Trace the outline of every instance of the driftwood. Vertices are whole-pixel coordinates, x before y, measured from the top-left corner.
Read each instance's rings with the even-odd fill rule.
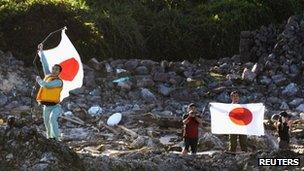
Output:
[[[116,156],[117,157],[125,155],[132,153],[149,153],[150,151],[150,149],[146,147],[142,147],[144,148],[132,150],[122,151],[113,151],[115,150],[111,151],[109,151],[111,150],[107,151],[109,156],[112,157]]]
[[[117,127],[121,129],[128,134],[133,138],[137,138],[138,136],[139,135],[135,132],[121,125],[117,125]]]
[[[60,118],[67,120],[71,122],[76,123],[81,125],[85,125],[85,122],[78,118],[74,116],[72,117],[60,116]]]
[[[82,120],[79,118],[75,116],[69,117],[64,116],[60,116],[60,118],[67,120],[71,122],[79,124],[85,126],[90,127],[98,132],[99,132],[99,129],[92,125],[88,124],[87,124]]]
[[[102,122],[104,121],[100,121],[98,124],[99,127],[103,126],[104,127],[109,130],[115,134],[119,134],[119,131],[118,131],[113,128],[109,126],[104,123]]]

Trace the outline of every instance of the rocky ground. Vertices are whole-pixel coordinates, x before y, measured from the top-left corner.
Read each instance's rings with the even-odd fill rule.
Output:
[[[37,170],[45,169],[52,170],[228,170],[278,170],[274,167],[257,167],[257,159],[264,157],[301,157],[301,167],[279,167],[283,169],[299,170],[303,169],[304,137],[304,84],[303,80],[304,38],[304,20],[296,17],[291,17],[280,29],[270,25],[254,31],[245,31],[241,33],[240,54],[218,60],[200,60],[192,62],[186,61],[178,62],[143,60],[113,60],[99,61],[94,58],[84,66],[85,74],[84,86],[80,89],[73,91],[70,96],[62,102],[63,115],[60,121],[60,128],[62,132],[62,142],[58,143],[45,139],[43,122],[41,116],[42,111],[31,94],[36,73],[33,67],[25,67],[22,61],[17,61],[10,52],[0,52],[0,169]],[[241,92],[241,103],[263,102],[266,106],[265,121],[266,135],[261,137],[249,136],[249,153],[234,155],[222,152],[227,148],[228,137],[224,135],[214,135],[210,133],[210,116],[207,105],[211,101],[229,103],[229,93],[234,90]],[[197,156],[180,157],[182,140],[181,135],[181,117],[190,102],[196,102],[203,113],[204,124],[200,131],[199,152]],[[288,111],[293,117],[294,122],[291,132],[291,151],[277,151],[277,144],[273,124],[269,117],[283,110]],[[122,113],[122,120],[118,126],[111,127],[106,124],[107,118],[114,113]],[[6,123],[8,116],[14,116],[18,119],[13,127],[9,127]],[[258,63],[249,62],[254,59]]]

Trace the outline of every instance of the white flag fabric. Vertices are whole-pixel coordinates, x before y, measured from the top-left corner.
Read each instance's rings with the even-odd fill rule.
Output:
[[[62,70],[59,76],[63,81],[63,89],[61,93],[60,100],[62,101],[64,98],[69,96],[69,91],[81,87],[83,83],[83,75],[84,77],[82,63],[79,55],[77,51],[65,33],[65,29],[63,29],[61,35],[61,40],[58,46],[52,49],[46,50],[43,51],[43,52],[45,56],[50,70],[55,64],[59,64],[62,68]]]
[[[242,104],[236,104],[214,103],[210,103],[211,121],[211,129],[212,133],[217,134],[233,134],[256,135],[264,135],[264,127],[263,123],[265,107],[262,103]]]

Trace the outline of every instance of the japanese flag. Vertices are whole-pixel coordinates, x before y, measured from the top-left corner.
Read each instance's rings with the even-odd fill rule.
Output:
[[[79,55],[75,48],[65,33],[65,29],[63,29],[61,35],[61,40],[58,46],[52,49],[46,50],[43,51],[50,69],[56,64],[59,64],[62,68],[62,70],[59,76],[62,79],[63,83],[63,89],[61,92],[60,100],[62,101],[64,98],[69,96],[69,91],[81,87],[83,83],[83,68],[81,60]]]
[[[263,123],[265,106],[261,103],[245,104],[234,104],[214,103],[210,103],[211,121],[211,127],[212,133],[217,134],[234,134],[257,135],[264,135],[264,128]]]

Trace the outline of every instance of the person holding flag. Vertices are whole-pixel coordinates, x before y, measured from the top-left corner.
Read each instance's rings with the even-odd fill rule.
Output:
[[[237,142],[238,138],[239,140],[239,141],[241,148],[242,151],[247,152],[247,135],[235,134],[229,134],[229,151],[233,153],[236,152]],[[232,103],[233,104],[237,104],[239,101],[239,93],[236,91],[232,91],[234,92],[231,92],[230,96]]]
[[[49,34],[42,42],[38,47],[38,54],[40,58],[45,76],[43,80],[38,76],[36,80],[40,86],[40,89],[37,95],[36,99],[39,103],[44,105],[43,112],[44,123],[46,127],[47,134],[47,138],[58,140],[60,135],[58,125],[58,118],[61,113],[61,107],[59,104],[63,99],[69,96],[69,92],[74,89],[82,87],[84,74],[81,59],[77,51],[70,40],[65,33],[66,27],[62,28],[64,29],[59,29]],[[61,40],[58,46],[52,49],[43,50],[43,44],[49,36],[58,31],[61,31]],[[52,68],[52,72],[49,71],[49,68]]]
[[[46,128],[47,138],[50,139],[59,140],[58,116],[59,118],[61,111],[61,106],[59,105],[60,101],[60,94],[62,90],[63,85],[63,81],[59,78],[59,75],[62,70],[61,66],[57,64],[52,67],[52,72],[50,72],[46,59],[43,52],[43,44],[39,44],[38,46],[38,50],[41,57],[40,58],[43,67],[43,71],[45,76],[43,80],[38,75],[36,79],[37,83],[41,86],[38,92],[36,100],[41,104],[44,105],[43,110],[43,115],[44,123]]]
[[[239,140],[241,146],[241,150],[247,152],[247,136],[250,135],[258,136],[265,135],[263,120],[264,120],[265,107],[263,103],[259,103],[239,104],[239,94],[236,90],[230,93],[230,96],[232,103],[218,103],[214,102],[210,103],[211,125],[211,132],[214,134],[229,134],[229,151],[226,152],[235,154],[237,146],[237,140]]]

